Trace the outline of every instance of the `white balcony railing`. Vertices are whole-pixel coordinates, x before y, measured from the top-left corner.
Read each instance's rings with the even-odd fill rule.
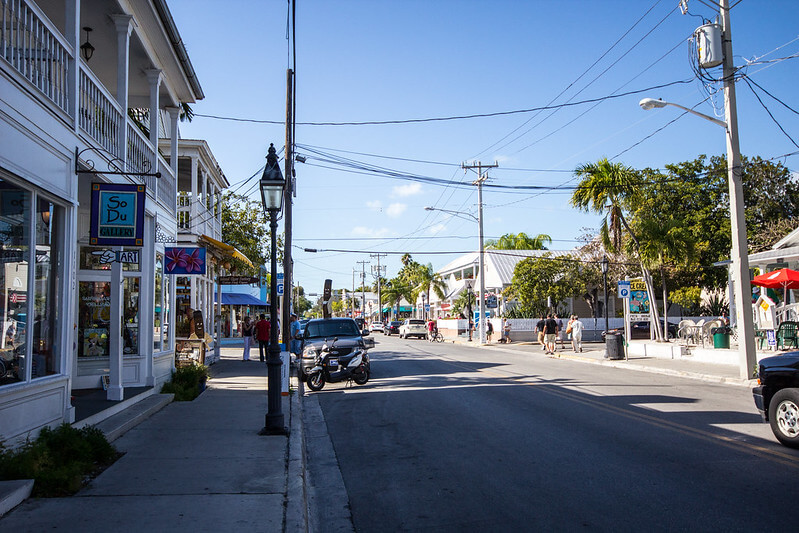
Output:
[[[47,18],[34,4],[19,0],[0,0],[2,11],[0,15],[0,52],[6,61],[45,96],[65,112],[69,113],[68,69],[70,60],[73,56],[70,46]]]
[[[221,223],[213,212],[200,203],[199,198],[193,203],[191,193],[183,191],[178,193],[177,221],[179,230],[196,234],[205,234],[217,239],[221,239]]]
[[[155,159],[155,152],[149,141],[134,122],[128,116],[127,121],[127,140],[126,171],[135,174],[155,173],[155,166],[153,163]],[[143,176],[139,176],[145,183],[148,193],[155,198],[157,193],[157,178],[154,176]]]
[[[157,198],[159,202],[168,209],[170,213],[175,214],[176,206],[176,180],[171,168],[159,153],[158,158],[159,166],[158,168],[161,173],[161,177],[158,181]]]
[[[110,95],[98,80],[94,79],[91,73],[81,68],[79,86],[80,93],[79,106],[80,111],[79,120],[80,128],[84,131],[105,149],[115,157],[123,159],[122,148],[120,137],[123,133],[123,126],[125,125],[124,114],[119,105]]]

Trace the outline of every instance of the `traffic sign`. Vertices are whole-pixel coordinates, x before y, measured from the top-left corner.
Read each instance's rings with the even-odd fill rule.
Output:
[[[430,304],[425,304],[424,308],[426,313],[430,311]]]
[[[630,297],[631,285],[630,281],[618,281],[618,296],[625,299]]]
[[[277,283],[277,294],[278,296],[282,296],[284,293],[284,284],[282,283]]]

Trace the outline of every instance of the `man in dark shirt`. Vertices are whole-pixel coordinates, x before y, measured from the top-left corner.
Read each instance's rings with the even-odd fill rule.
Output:
[[[542,347],[542,350],[546,350],[546,346],[544,340],[544,334],[545,318],[542,316],[540,320],[537,322],[536,326],[537,338]]]
[[[555,350],[555,345],[558,329],[557,322],[553,318],[553,314],[548,314],[544,326],[544,332],[546,352],[548,354],[554,354]]]

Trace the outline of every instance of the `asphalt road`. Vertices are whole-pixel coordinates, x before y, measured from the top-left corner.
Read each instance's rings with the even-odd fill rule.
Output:
[[[548,358],[541,354],[508,354],[449,344],[377,336],[378,346],[371,350],[373,377],[365,386],[332,384],[305,398],[313,526],[320,531],[355,529],[360,532],[417,531],[794,531],[795,494],[799,485],[799,452],[780,446],[756,412],[748,389]]]

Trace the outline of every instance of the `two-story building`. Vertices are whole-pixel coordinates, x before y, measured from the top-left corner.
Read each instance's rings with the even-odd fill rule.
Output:
[[[0,441],[18,442],[45,426],[75,420],[72,398],[80,390],[105,388],[108,400],[124,400],[130,388],[155,388],[168,379],[174,364],[175,283],[164,273],[165,247],[177,241],[178,120],[182,105],[205,97],[165,0],[19,0],[3,2],[0,17],[0,244],[3,326],[0,375]],[[132,185],[144,199],[143,217],[133,212],[142,231],[140,241],[128,247],[94,245],[90,238],[94,184]],[[168,138],[159,145],[159,132]]]

